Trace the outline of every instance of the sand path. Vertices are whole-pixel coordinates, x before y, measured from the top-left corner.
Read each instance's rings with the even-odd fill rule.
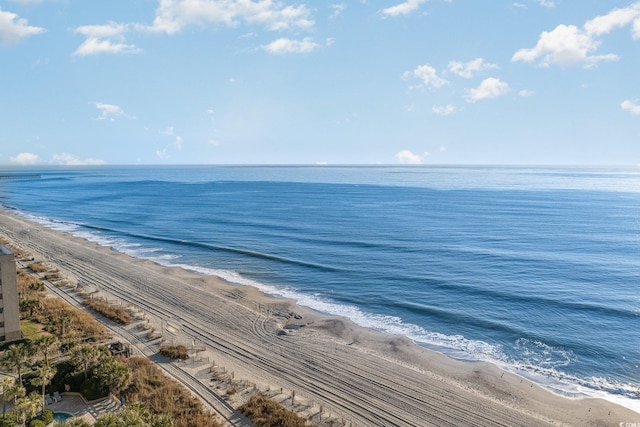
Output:
[[[135,259],[81,239],[47,229],[6,212],[0,212],[0,233],[89,286],[142,310],[161,325],[162,331],[188,337],[206,346],[218,364],[234,371],[236,378],[275,389],[280,388],[320,407],[352,426],[381,426],[472,425],[480,426],[601,425],[618,425],[622,422],[640,422],[640,414],[603,400],[595,399],[570,399],[559,397],[513,374],[503,372],[491,364],[458,362],[414,345],[404,338],[388,336],[358,327],[345,319],[320,315],[286,300],[269,298],[253,288],[232,286],[217,278],[199,276],[177,268],[167,268],[148,261]]]

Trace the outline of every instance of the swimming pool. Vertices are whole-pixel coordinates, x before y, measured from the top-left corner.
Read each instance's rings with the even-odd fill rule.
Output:
[[[62,412],[54,412],[53,417],[54,421],[60,422],[61,423],[71,418],[73,418],[73,415],[68,413]]]

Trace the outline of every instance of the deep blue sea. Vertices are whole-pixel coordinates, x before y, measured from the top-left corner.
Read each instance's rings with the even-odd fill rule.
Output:
[[[465,167],[211,166],[171,167],[103,167],[36,170],[42,175],[38,180],[6,180],[0,182],[0,204],[29,218],[135,256],[222,277],[236,283],[254,285],[271,294],[292,298],[319,311],[346,316],[362,325],[411,338],[419,344],[461,359],[490,361],[565,393],[586,393],[620,400],[637,410],[640,402],[640,167],[579,168],[573,167]]]

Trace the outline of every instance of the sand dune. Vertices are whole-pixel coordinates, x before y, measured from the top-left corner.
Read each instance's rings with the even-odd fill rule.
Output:
[[[344,420],[347,426],[393,426],[460,425],[490,426],[591,425],[616,425],[640,421],[640,414],[601,399],[569,399],[555,395],[522,378],[486,363],[459,362],[415,345],[405,338],[386,335],[362,328],[343,318],[322,315],[287,300],[269,298],[254,288],[231,285],[218,278],[200,276],[178,268],[167,268],[148,261],[140,260],[62,233],[53,231],[7,212],[0,212],[0,234],[55,265],[87,286],[102,292],[144,311],[167,334],[178,333],[206,346],[218,363],[235,372],[236,378],[245,379],[259,385],[288,390]]]

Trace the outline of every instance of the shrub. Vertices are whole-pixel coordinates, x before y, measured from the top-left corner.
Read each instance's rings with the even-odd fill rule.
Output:
[[[244,414],[255,424],[260,427],[274,426],[289,427],[304,427],[306,424],[306,420],[298,415],[294,412],[286,409],[276,402],[269,399],[264,396],[256,395],[252,395],[248,402],[241,406],[239,410]]]
[[[82,419],[80,418],[73,418],[68,420],[62,425],[65,427],[90,427],[88,423]]]
[[[54,412],[50,409],[46,408],[47,409],[44,409],[40,417],[40,419],[46,424],[44,425],[51,423],[53,420],[53,416]]]
[[[30,421],[29,426],[30,427],[46,427],[47,424],[43,421],[40,419],[34,419]]]
[[[37,273],[49,271],[49,269],[40,262],[38,261],[37,261],[28,265],[28,268]]]
[[[168,345],[166,346],[162,346],[159,351],[161,354],[172,359],[176,359],[185,360],[189,358],[189,356],[186,347],[183,345]]]
[[[109,319],[117,323],[124,325],[129,325],[132,320],[130,315],[126,309],[108,303],[104,301],[93,299],[85,299],[84,303],[90,307],[93,310],[103,315]]]
[[[220,427],[221,425],[214,416],[205,410],[200,400],[194,397],[181,385],[172,379],[168,378],[154,363],[145,358],[139,357],[132,357],[124,361],[131,371],[132,376],[130,386],[123,392],[127,402],[142,402],[150,412],[160,415],[166,415],[173,419],[175,427],[189,427],[193,426],[204,427]]]

